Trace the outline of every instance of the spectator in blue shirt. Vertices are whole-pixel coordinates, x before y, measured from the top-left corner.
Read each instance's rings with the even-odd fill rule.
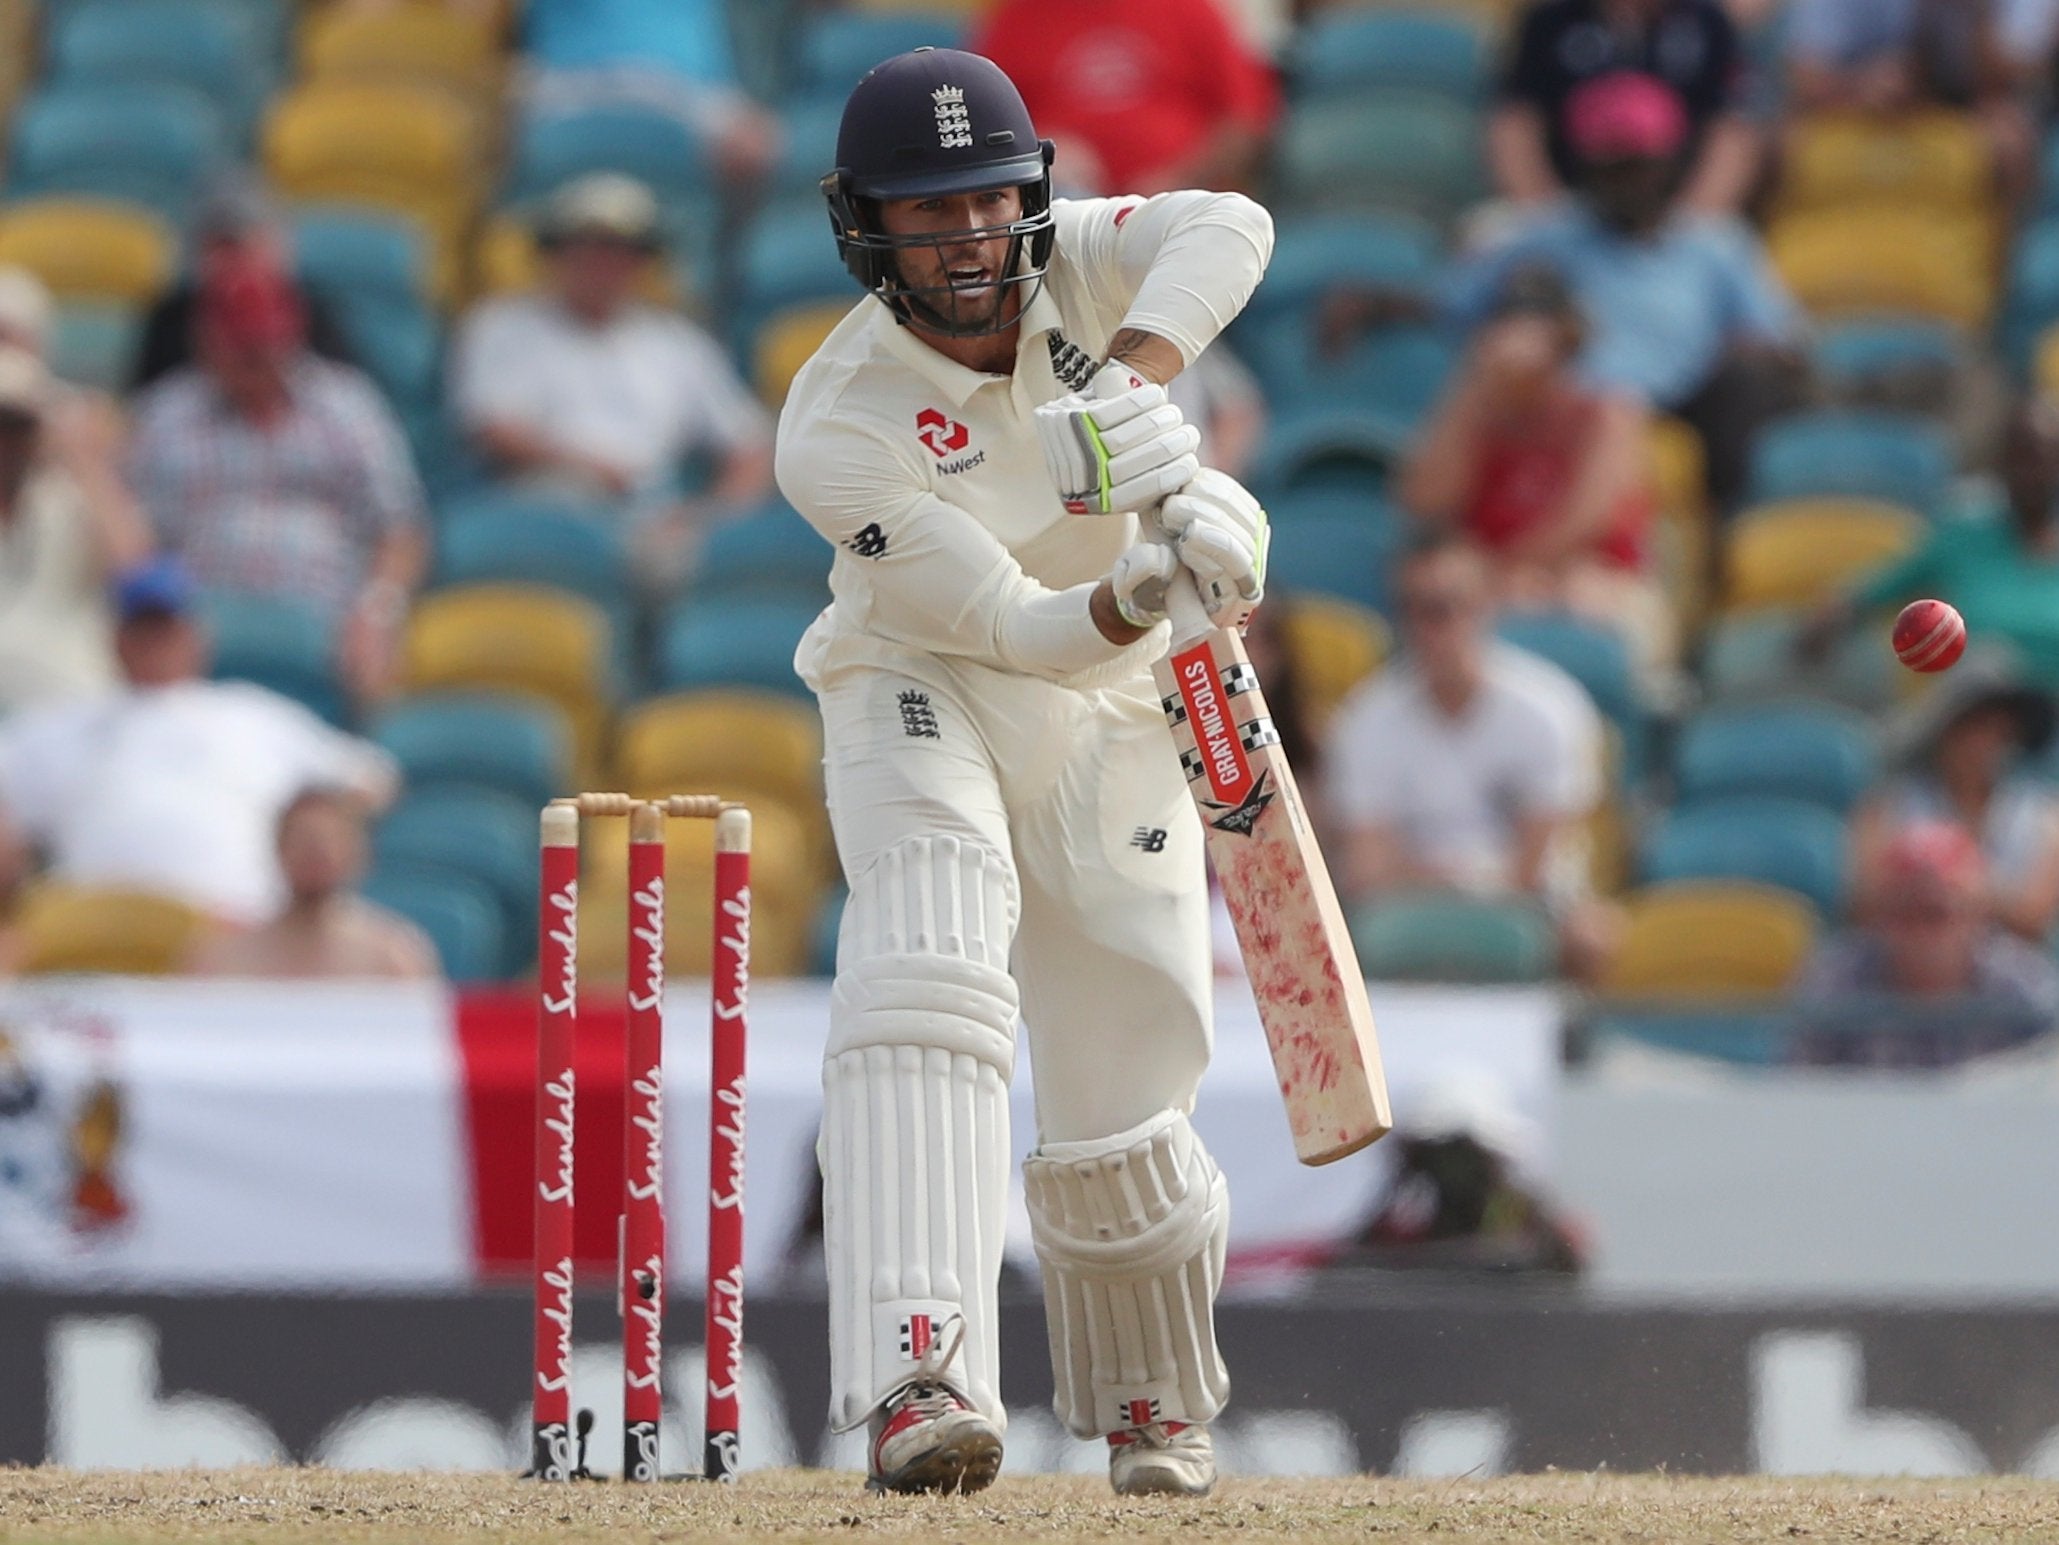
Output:
[[[1800,315],[1752,232],[1735,221],[1681,211],[1674,203],[1688,140],[1688,119],[1677,93],[1655,77],[1622,71],[1582,85],[1567,103],[1567,134],[1583,166],[1578,197],[1544,211],[1455,273],[1444,298],[1449,319],[1468,331],[1486,319],[1512,273],[1531,266],[1555,269],[1567,281],[1593,328],[1579,368],[1592,386],[1635,395],[1657,411],[1685,417],[1700,431],[1709,451],[1711,490],[1726,507],[1741,489],[1751,435],[1760,423],[1792,403]]]

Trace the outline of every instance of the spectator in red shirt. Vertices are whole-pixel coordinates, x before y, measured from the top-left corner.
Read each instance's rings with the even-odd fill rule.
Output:
[[[1016,82],[1039,128],[1061,146],[1056,173],[1063,182],[1144,195],[1175,188],[1248,189],[1278,107],[1277,85],[1269,65],[1242,40],[1215,0],[1000,0],[967,47],[992,59]]]
[[[1662,594],[1648,573],[1647,533],[1655,508],[1646,441],[1647,411],[1633,395],[1593,389],[1573,369],[1585,341],[1586,323],[1563,277],[1546,266],[1526,266],[1512,274],[1451,388],[1426,425],[1399,481],[1399,497],[1423,521],[1456,525],[1492,556],[1504,606],[1570,609],[1623,631],[1636,656],[1657,669],[1671,663],[1674,629]]]

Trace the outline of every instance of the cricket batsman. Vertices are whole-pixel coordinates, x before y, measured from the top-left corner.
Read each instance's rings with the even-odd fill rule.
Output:
[[[1181,568],[1192,574],[1217,626],[1241,626],[1261,596],[1266,515],[1232,479],[1197,469],[1198,438],[1163,389],[1237,315],[1263,274],[1273,244],[1270,217],[1244,196],[1200,192],[1054,202],[1051,142],[1040,140],[1015,86],[986,58],[926,48],[881,63],[851,93],[825,192],[838,251],[867,294],[795,379],[778,428],[777,477],[786,496],[836,549],[829,605],[796,656],[825,720],[827,799],[848,888],[825,1053],[822,1139],[834,1428],[867,1428],[874,1489],[975,1491],[994,1480],[1003,1452],[995,1307],[1011,1156],[1008,1097],[1020,1013],[1035,1066],[1037,1142],[1024,1173],[1046,1301],[1058,1416],[1077,1438],[1106,1442],[1116,1492],[1205,1494],[1216,1475],[1208,1429],[1230,1387],[1212,1323],[1228,1228],[1226,1184],[1188,1119],[1211,1047],[1210,960],[1201,835],[1150,673],[1168,646],[1164,593]]]

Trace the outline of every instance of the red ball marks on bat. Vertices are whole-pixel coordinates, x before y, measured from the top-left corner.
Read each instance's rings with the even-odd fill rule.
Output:
[[[1915,671],[1929,673],[1945,671],[1959,660],[1966,647],[1967,631],[1962,617],[1954,607],[1937,599],[1924,599],[1910,603],[1897,616],[1892,636],[1895,652],[1904,665]]]

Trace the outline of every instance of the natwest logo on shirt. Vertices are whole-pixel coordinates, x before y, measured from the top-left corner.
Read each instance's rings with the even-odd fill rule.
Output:
[[[951,419],[939,410],[926,407],[918,412],[915,419],[918,436],[933,455],[939,458],[964,450],[969,443],[970,433],[968,427]]]

